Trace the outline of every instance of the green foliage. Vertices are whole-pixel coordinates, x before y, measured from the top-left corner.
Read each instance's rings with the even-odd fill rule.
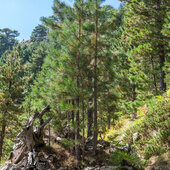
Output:
[[[83,107],[85,108],[84,113],[93,105],[92,101],[93,95],[94,58],[95,32],[94,27],[95,9],[94,11],[95,2],[90,2],[76,1],[73,8],[70,7],[59,1],[55,1],[53,10],[55,14],[55,18],[43,18],[43,20],[51,29],[48,47],[48,55],[45,57],[43,66],[39,65],[43,56],[38,48],[33,54],[33,56],[30,60],[35,70],[41,70],[37,76],[31,92],[27,98],[26,103],[29,101],[30,105],[25,104],[26,106],[26,110],[33,110],[49,103],[51,104],[52,111],[60,120],[58,125],[56,125],[58,130],[63,128],[66,123],[72,127],[71,113],[76,111],[83,112]],[[99,110],[104,113],[99,116],[99,119],[104,120],[101,126],[105,126],[107,122],[107,115],[109,114],[113,117],[115,117],[114,112],[116,109],[116,102],[117,96],[111,87],[113,86],[115,73],[111,50],[111,36],[114,23],[114,19],[118,12],[112,8],[98,6],[99,14],[98,18],[99,22],[98,29],[101,35],[98,41],[99,53],[97,70],[98,84],[98,94]],[[34,55],[37,62],[33,65]],[[84,126],[86,123],[86,119],[85,122],[79,125]],[[77,98],[79,98],[79,104],[76,103]],[[70,104],[73,100],[75,104]],[[47,49],[41,52],[47,52]],[[79,118],[82,119],[82,114]],[[110,16],[107,20],[106,17]],[[38,65],[40,69],[37,69]]]
[[[115,165],[122,165],[126,162],[125,161],[130,163],[131,164],[135,165],[133,166],[137,168],[142,165],[141,160],[136,156],[135,156],[123,151],[116,150],[111,156],[109,159],[109,162]]]
[[[1,94],[0,107],[2,112],[8,108],[5,107],[11,107],[12,111],[16,106],[17,109],[17,104],[21,98],[22,100],[24,96],[24,87],[29,79],[29,78],[25,76],[26,70],[26,66],[22,65],[21,64],[20,54],[18,48],[16,47],[13,52],[8,52],[1,58],[0,63],[0,73],[1,71],[0,80],[0,86]]]
[[[69,139],[71,140],[66,139],[62,139],[62,141],[61,142],[64,147],[69,150],[69,149],[74,147],[74,140]]]
[[[21,105],[25,95],[25,88],[29,79],[26,74],[26,66],[25,66],[21,64],[20,51],[20,47],[16,46],[13,51],[9,51],[7,52],[1,57],[0,62],[0,119],[0,125],[2,130],[1,133],[4,133],[4,138],[0,138],[2,144],[4,139],[4,146],[2,145],[2,146],[4,150],[3,154],[8,155],[13,143],[12,141],[16,135],[19,129],[22,125],[22,121],[20,121],[19,117],[22,113],[22,109]]]
[[[9,29],[10,28],[3,28],[5,29],[0,29],[0,58],[4,52],[8,50],[12,50],[12,49],[14,45],[17,41],[15,38],[19,36],[19,35],[18,31]]]
[[[40,25],[36,26],[32,32],[32,33],[30,38],[31,42],[38,42],[38,43],[45,40],[47,41],[48,35],[47,37],[48,32],[48,28],[47,28],[43,25],[38,24]]]
[[[147,104],[148,110],[145,114],[143,118],[138,121],[138,123],[134,123],[134,127],[131,128],[126,131],[126,135],[124,138],[124,143],[133,141],[132,137],[134,133],[138,132],[139,134],[139,139],[134,143],[135,147],[135,149],[140,152],[139,153],[144,155],[145,159],[149,159],[150,157],[154,155],[158,155],[167,151],[168,148],[170,130],[169,126],[170,122],[169,115],[170,111],[170,107],[169,100],[170,102],[170,97],[167,92],[164,96],[160,97],[159,95],[156,99],[155,97],[149,100],[148,100]]]

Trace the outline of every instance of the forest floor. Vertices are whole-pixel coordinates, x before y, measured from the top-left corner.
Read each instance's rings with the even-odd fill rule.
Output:
[[[66,146],[62,141],[56,141],[55,139],[59,138],[57,133],[55,133],[53,129],[51,129],[50,136],[51,141],[51,145],[49,146],[44,147],[42,150],[43,155],[46,157],[48,156],[46,155],[55,155],[55,164],[50,166],[53,167],[63,167],[71,169],[77,169],[77,164],[74,154],[74,147],[70,146],[71,147]],[[98,151],[96,156],[93,155],[93,151],[87,151],[87,150],[82,153],[83,152],[81,148],[81,154],[83,154],[82,159],[79,163],[80,170],[81,169],[85,167],[90,166],[97,168],[101,167],[102,166],[109,166],[109,164],[108,160],[110,156],[109,155],[109,147],[108,147],[98,150]],[[48,145],[49,136],[48,131],[47,129],[45,132],[46,136],[44,139],[46,141],[46,145]],[[61,140],[65,140],[64,138]]]
[[[74,147],[70,145],[67,143],[67,139],[63,138],[62,139],[61,141],[55,141],[56,138],[58,138],[58,134],[55,133],[53,129],[51,129],[51,135],[50,133],[51,143],[51,147],[47,146],[45,147],[44,154],[54,154],[56,159],[55,163],[56,163],[55,167],[59,168],[64,167],[67,169],[80,169],[92,167],[97,169],[101,167],[113,166],[117,167],[109,162],[112,154],[110,151],[112,144],[111,140],[112,141],[120,143],[124,137],[125,132],[136,124],[140,122],[143,118],[144,117],[140,116],[134,121],[133,121],[129,118],[123,118],[116,124],[114,128],[112,128],[102,135],[102,138],[104,138],[104,142],[108,142],[110,146],[103,147],[103,146],[99,144],[102,148],[99,149],[96,156],[94,156],[92,151],[87,151],[86,149],[83,154],[81,150],[81,155],[84,155],[82,160],[80,161],[79,168],[77,168],[77,166],[74,154]],[[140,168],[143,169],[150,170],[156,167],[157,169],[164,170],[170,170],[169,164],[170,165],[169,159],[170,157],[170,153],[168,150],[166,153],[158,155],[159,156],[153,156],[149,159],[146,167]],[[128,166],[128,161],[125,161],[125,166],[127,166],[133,169],[137,169],[139,168],[134,168],[131,163]],[[45,140],[47,144],[48,145],[48,139],[49,137],[47,129],[46,131],[46,136]],[[116,156],[116,157],[123,156],[121,157],[126,157],[126,155],[120,155],[122,154]],[[119,169],[119,167],[121,166],[117,165],[118,168],[113,168],[115,169]],[[65,139],[65,143],[64,145],[64,141]],[[109,138],[112,137],[114,138]],[[129,160],[128,156],[127,157]]]

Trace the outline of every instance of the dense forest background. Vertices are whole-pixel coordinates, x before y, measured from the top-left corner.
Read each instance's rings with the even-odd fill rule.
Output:
[[[42,23],[33,30],[30,40],[19,42],[16,39],[19,35],[18,31],[7,29],[9,28],[0,29],[0,159],[4,160],[8,157],[11,150],[17,134],[20,130],[27,119],[33,114],[36,109],[40,110],[50,104],[50,111],[48,116],[54,115],[54,118],[50,124],[49,128],[53,129],[59,136],[65,137],[64,144],[74,148],[75,160],[82,161],[86,139],[92,136],[92,151],[95,156],[97,152],[98,139],[107,139],[111,143],[119,145],[120,140],[116,137],[121,136],[121,145],[131,144],[136,151],[139,159],[146,161],[154,155],[160,155],[167,152],[169,147],[169,137],[170,91],[168,91],[170,86],[169,31],[169,22],[170,16],[168,0],[123,0],[119,9],[115,9],[111,6],[102,6],[102,0],[75,0],[73,8],[58,0],[54,0],[53,15],[47,18],[41,17]],[[120,159],[119,162],[126,158],[132,160],[132,158],[123,152],[116,152]],[[127,119],[130,124],[126,131],[121,132],[121,128],[127,124]],[[139,137],[137,141],[133,142],[133,134],[138,133]],[[113,156],[109,159],[115,163]],[[140,162],[134,161],[137,165]]]

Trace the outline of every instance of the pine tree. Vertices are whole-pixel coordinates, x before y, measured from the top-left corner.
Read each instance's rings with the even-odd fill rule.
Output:
[[[3,28],[5,29],[0,29],[0,58],[4,52],[8,50],[12,50],[12,49],[14,45],[16,41],[17,43],[17,40],[15,38],[19,36],[19,35],[18,31],[9,29],[10,28]]]
[[[0,86],[1,96],[0,105],[1,121],[0,126],[1,124],[0,144],[0,158],[2,157],[4,140],[6,131],[6,129],[12,122],[10,121],[16,120],[17,115],[21,112],[20,105],[24,96],[24,83],[26,86],[26,82],[29,80],[25,77],[24,77],[26,69],[26,66],[21,65],[21,60],[19,54],[19,50],[15,47],[14,51],[10,51],[4,54],[1,59],[0,64],[0,73],[1,71],[0,78]]]
[[[148,77],[149,76],[152,75],[153,79],[153,86],[155,89],[155,93],[157,93],[157,80],[159,77],[159,83],[160,91],[165,91],[166,89],[165,76],[164,66],[165,64],[165,60],[167,56],[167,52],[165,49],[166,43],[167,45],[166,37],[162,33],[164,22],[164,20],[166,16],[167,8],[167,3],[169,3],[165,0],[151,1],[140,0],[142,1],[127,1],[126,4],[128,13],[127,14],[128,19],[127,20],[129,23],[126,27],[131,38],[131,41],[133,41],[135,46],[134,46],[136,50],[134,52],[139,54],[146,58],[144,60],[143,58],[143,63],[147,61],[149,62],[151,67],[149,71],[148,72],[147,64],[144,65],[146,74],[149,73]],[[157,76],[157,68],[159,68],[159,76]],[[135,18],[135,22],[133,25],[132,22]]]

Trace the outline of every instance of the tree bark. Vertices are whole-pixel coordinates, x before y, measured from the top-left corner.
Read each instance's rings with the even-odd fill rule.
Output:
[[[109,108],[108,110],[108,129],[110,129],[111,122],[111,118]]]
[[[73,106],[72,115],[72,124],[73,128],[72,139],[75,139],[75,126],[74,115],[75,117],[74,112],[74,100],[72,100],[72,108]]]
[[[85,146],[85,115],[84,111],[85,113],[84,101],[82,101],[82,111],[83,125],[83,136],[82,141],[83,145],[82,152],[82,160],[84,160],[84,156]]]
[[[136,99],[136,90],[135,92],[136,86],[134,82],[132,85],[132,101],[133,103]],[[136,119],[135,118],[135,112],[132,112],[132,120]]]
[[[153,82],[156,96],[158,94],[157,85],[156,79],[155,68],[153,58],[153,56],[151,56],[151,62],[152,68]]]
[[[3,116],[2,121],[1,131],[0,138],[0,162],[1,160],[3,151],[4,137],[5,137],[6,125],[4,118]]]
[[[97,145],[98,129],[98,124],[97,119],[98,121],[97,108],[97,62],[98,56],[97,58],[98,52],[98,4],[97,0],[96,1],[96,9],[95,13],[96,11],[95,24],[95,48],[94,63],[94,138],[93,136],[94,143],[93,145],[94,149],[93,147],[94,151],[94,155],[96,155]]]
[[[88,101],[88,105],[87,116],[87,137],[89,137],[93,135],[92,129],[93,123],[93,113],[94,109],[92,105],[93,103],[93,99],[90,97]],[[92,92],[93,87],[92,80],[92,76],[90,73],[88,76],[88,89]]]
[[[50,128],[50,122],[49,124],[48,130],[49,132],[49,147],[50,145],[51,139],[50,135],[51,137]]]
[[[162,15],[161,17],[162,13],[160,13],[161,5],[162,1],[161,0],[157,0],[156,3],[156,13],[157,11],[156,25],[158,29],[156,35],[157,33],[158,39],[158,47],[157,45],[158,51],[159,62],[160,74],[160,91],[161,91],[165,92],[166,90],[166,84],[164,80],[165,80],[165,71],[163,69],[165,61],[165,57],[164,46],[162,42],[161,41],[163,37],[161,33],[163,26],[163,19]]]
[[[80,159],[80,150],[79,142],[80,136],[79,138],[80,134],[79,136],[80,131],[79,129],[80,123],[79,106],[80,100],[79,93],[76,100],[77,109],[76,114],[76,125],[75,140],[75,150],[76,160],[79,161]],[[79,91],[80,88],[80,54],[81,56],[80,52],[80,49],[78,49],[77,60],[77,67],[78,71],[77,80],[77,87]],[[79,37],[79,48],[81,48],[81,28],[82,22],[80,17],[82,16],[79,16],[79,22],[78,26],[79,32],[78,39]]]
[[[161,44],[159,44],[158,47],[158,49],[160,49],[159,55],[159,59],[160,71],[160,91],[161,91],[165,92],[166,90],[166,84],[164,80],[165,80],[165,70],[164,72],[163,68],[165,64],[164,65],[165,61],[164,50],[164,46]]]
[[[92,136],[92,125],[93,125],[93,108],[90,107],[87,112],[87,137],[89,137]],[[91,101],[91,100],[90,100]],[[91,102],[90,103],[91,103]]]
[[[76,113],[76,122],[75,137],[75,153],[77,162],[79,160],[80,160],[79,145],[79,139],[80,139],[79,135],[80,137],[79,132],[80,121],[79,118],[79,108]],[[78,97],[76,101],[77,107],[79,107],[79,99]]]

